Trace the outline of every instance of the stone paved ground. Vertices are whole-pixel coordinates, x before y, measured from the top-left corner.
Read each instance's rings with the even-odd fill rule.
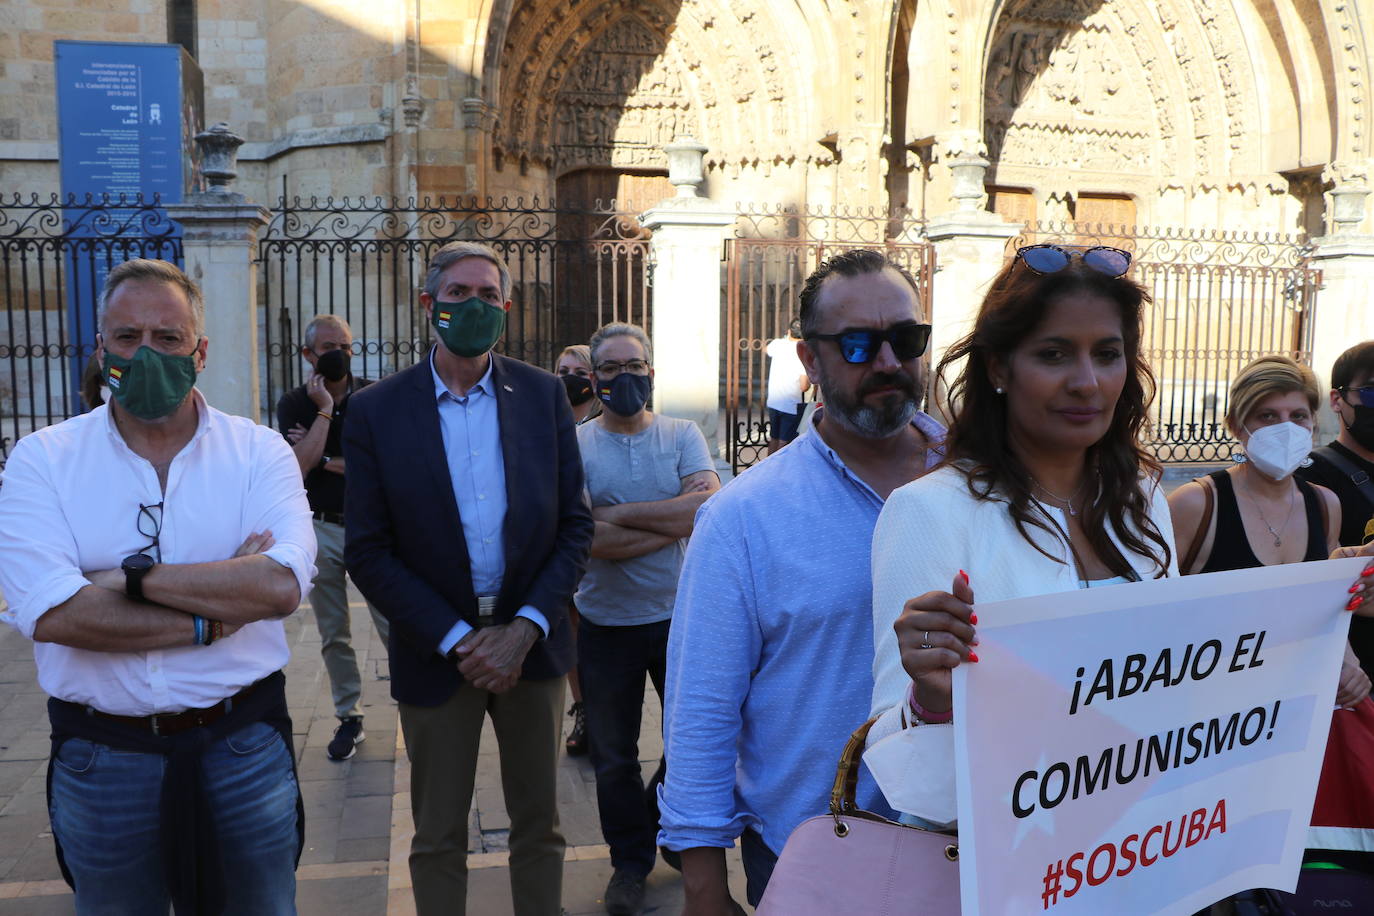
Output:
[[[288,641],[294,648],[286,679],[307,822],[306,846],[298,873],[298,911],[305,916],[405,916],[412,913],[406,857],[411,831],[407,762],[398,735],[396,709],[389,696],[385,650],[376,639],[365,607],[353,592],[353,626],[364,675],[365,740],[351,760],[336,764],[325,757],[325,747],[336,725],[312,613],[305,607],[286,621]],[[45,697],[37,686],[31,645],[9,626],[0,626],[0,914],[22,916],[74,913],[73,899],[57,870],[44,802],[44,778],[48,749]],[[564,883],[564,905],[569,916],[603,913],[601,895],[611,870],[597,821],[594,778],[587,759],[563,758],[559,774],[560,816],[569,848]],[[483,736],[470,834],[470,906],[472,916],[506,916],[511,910],[505,848],[508,823],[501,793],[494,736],[489,727]],[[680,876],[660,863],[650,877],[646,914],[676,914],[682,907]],[[650,686],[647,691],[642,753],[648,777],[661,753],[659,704]],[[736,852],[731,851],[731,874],[737,898],[743,901],[743,879]]]

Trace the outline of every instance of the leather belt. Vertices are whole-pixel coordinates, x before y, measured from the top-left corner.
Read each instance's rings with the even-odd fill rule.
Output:
[[[140,717],[109,714],[90,707],[83,707],[87,715],[150,731],[153,735],[170,736],[199,727],[207,726],[221,719],[233,709],[235,702],[245,699],[258,689],[265,679],[249,685],[234,695],[207,708],[191,709],[176,713],[166,713]]]
[[[312,513],[312,517],[317,520],[339,525],[344,525],[344,515],[341,513],[316,511]]]

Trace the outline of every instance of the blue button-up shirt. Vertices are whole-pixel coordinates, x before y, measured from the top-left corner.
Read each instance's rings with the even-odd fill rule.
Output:
[[[496,595],[501,588],[504,572],[503,526],[507,509],[506,482],[496,396],[492,388],[492,364],[489,358],[487,372],[461,398],[453,394],[438,374],[432,350],[430,362],[445,454],[469,556],[473,588],[476,595]],[[465,621],[458,621],[438,647],[439,654],[445,654],[473,628]],[[547,636],[549,624],[543,614],[532,606],[524,606],[516,615],[530,618]]]
[[[755,829],[776,853],[801,819],[826,812],[839,755],[852,731],[868,719],[873,683],[871,538],[883,501],[813,430],[724,487],[699,510],[679,582],[669,639],[664,724],[666,755],[672,762],[660,792],[660,844],[676,850],[701,846],[730,847],[745,828]],[[864,808],[893,816],[866,770],[862,772],[857,801]],[[944,428],[922,413],[914,423],[933,445],[942,441]],[[939,462],[939,448],[929,449],[927,466]]]

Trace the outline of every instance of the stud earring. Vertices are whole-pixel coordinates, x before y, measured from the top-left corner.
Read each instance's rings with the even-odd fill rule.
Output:
[[[999,386],[995,388],[995,393],[999,395],[1004,395],[1005,391],[1003,387]]]

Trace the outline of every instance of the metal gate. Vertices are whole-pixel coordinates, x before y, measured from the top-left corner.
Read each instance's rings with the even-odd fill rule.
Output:
[[[491,245],[504,258],[512,274],[512,307],[499,351],[550,370],[555,356],[566,345],[586,342],[596,327],[613,320],[650,326],[652,274],[648,231],[614,205],[562,206],[552,202],[509,200],[408,201],[280,200],[274,218],[260,241],[263,410],[272,423],[280,394],[302,383],[307,367],[298,354],[305,326],[317,314],[337,314],[349,321],[354,333],[355,373],[375,379],[413,364],[427,352],[433,338],[428,317],[417,303],[429,258],[442,244],[459,239]]]
[[[1146,446],[1162,461],[1216,461],[1226,459],[1238,444],[1224,424],[1230,382],[1245,365],[1262,355],[1281,354],[1310,366],[1316,295],[1321,283],[1321,271],[1311,268],[1311,249],[1305,240],[1293,237],[1207,231],[1037,223],[1009,245],[1008,257],[1018,245],[1057,241],[1077,245],[1107,244],[1133,251],[1132,276],[1152,292],[1153,304],[1146,310],[1142,350],[1157,379]]]
[[[15,440],[33,430],[56,423],[85,410],[79,391],[81,376],[94,349],[97,299],[104,277],[117,263],[140,257],[180,261],[182,250],[178,227],[168,220],[157,199],[87,196],[82,199],[15,195],[0,198],[0,290],[5,312],[0,324],[0,468]]]
[[[770,341],[784,336],[799,312],[799,295],[806,279],[825,258],[846,250],[871,247],[909,271],[921,287],[922,300],[930,307],[934,265],[934,247],[920,237],[924,227],[902,214],[891,215],[881,212],[855,214],[782,209],[743,214],[726,248],[725,300],[722,335],[726,459],[736,474],[764,457],[769,435],[766,405],[768,368],[765,350]],[[887,237],[893,231],[903,232],[895,239]]]

